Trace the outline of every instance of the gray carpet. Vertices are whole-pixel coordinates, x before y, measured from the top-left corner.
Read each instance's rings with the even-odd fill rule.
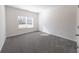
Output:
[[[76,53],[77,51],[76,46],[77,48],[77,46],[76,42],[66,39],[58,37],[51,35],[45,34],[47,33],[39,32],[32,32],[34,33],[25,34],[21,35],[8,38],[7,38],[3,47],[1,53]]]

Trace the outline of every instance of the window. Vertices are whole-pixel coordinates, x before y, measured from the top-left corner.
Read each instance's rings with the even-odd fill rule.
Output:
[[[18,16],[17,21],[18,19],[18,27],[21,28],[33,28],[33,17],[29,16]]]
[[[27,17],[27,24],[31,25],[32,23],[32,17]]]

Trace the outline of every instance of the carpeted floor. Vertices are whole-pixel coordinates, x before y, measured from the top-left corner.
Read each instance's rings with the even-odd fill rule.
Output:
[[[45,34],[47,33],[39,32],[32,32],[34,33],[25,34],[12,37],[6,39],[5,43],[2,49],[1,53],[76,53],[77,51],[76,46],[77,48],[77,46],[76,42],[66,39],[51,35]]]

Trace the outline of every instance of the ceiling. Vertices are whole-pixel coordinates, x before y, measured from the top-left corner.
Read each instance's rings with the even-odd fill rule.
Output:
[[[18,8],[30,11],[34,12],[39,13],[44,10],[54,7],[57,7],[59,5],[7,5],[9,6]]]

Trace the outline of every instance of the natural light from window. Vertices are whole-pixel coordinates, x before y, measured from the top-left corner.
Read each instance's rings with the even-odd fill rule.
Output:
[[[18,16],[17,18],[18,24],[18,28],[21,28],[19,29],[24,28],[33,28],[33,17],[29,16]]]

